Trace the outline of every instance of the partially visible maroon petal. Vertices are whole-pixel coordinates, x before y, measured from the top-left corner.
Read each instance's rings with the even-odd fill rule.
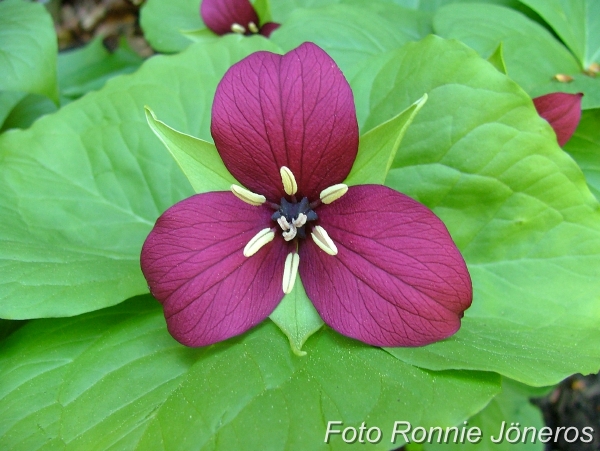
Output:
[[[228,192],[218,192],[195,195],[171,207],[160,217],[144,244],[141,255],[141,266],[151,292],[163,305],[169,331],[179,342],[188,346],[205,346],[242,333],[264,320],[274,309],[283,297],[282,285],[283,271],[288,244],[277,238],[260,249],[255,255],[248,257],[243,256],[243,248],[260,230],[273,225],[270,216],[273,212],[267,206],[255,207],[244,203]]]
[[[572,94],[557,92],[544,95],[533,99],[533,102],[540,116],[550,123],[556,134],[558,143],[562,147],[571,137],[575,131],[579,123],[581,116],[581,103],[582,93]]]
[[[280,27],[280,23],[268,22],[264,24],[263,24],[261,28],[260,29],[260,34],[268,38],[274,30],[275,30]]]
[[[300,248],[300,276],[308,296],[325,322],[338,332],[376,346],[421,346],[449,337],[459,329],[464,310],[470,306],[472,298],[471,280],[465,263],[442,221],[427,208],[409,197],[383,186],[366,185],[351,187],[346,195],[330,204],[319,207],[319,221],[337,247],[339,253],[334,256],[326,254],[309,239]]]
[[[234,23],[243,26],[248,33],[249,31],[248,24],[251,22],[258,27],[259,21],[257,14],[249,0],[202,0],[200,7],[200,13],[203,21],[208,28],[217,34],[221,35],[232,32],[231,28]]]
[[[264,195],[271,201],[278,201],[284,194],[279,170],[283,166],[289,167],[297,180],[299,197],[306,196],[313,200],[325,188],[343,181],[349,172],[355,159],[358,147],[358,126],[351,89],[337,65],[322,49],[311,43],[305,43],[283,56],[264,51],[255,53],[231,67],[218,86],[213,104],[211,131],[217,148],[225,164],[235,178],[252,191]]]

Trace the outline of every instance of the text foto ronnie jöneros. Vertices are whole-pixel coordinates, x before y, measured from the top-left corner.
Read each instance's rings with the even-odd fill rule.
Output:
[[[413,427],[409,421],[395,421],[392,428],[390,442],[394,444],[401,440],[407,443],[471,443],[475,444],[487,439],[494,443],[499,444],[504,442],[511,443],[557,443],[561,438],[570,443],[576,442],[587,443],[592,442],[594,431],[592,427],[585,427],[581,429],[574,427],[556,427],[558,428],[525,426],[517,422],[510,422],[502,421],[497,430],[484,432],[478,426],[468,426],[468,422],[464,421],[462,426],[446,427]],[[340,439],[347,443],[378,443],[385,439],[380,427],[366,425],[364,421],[359,427],[344,426],[342,421],[328,421],[324,441],[328,443],[333,440]]]

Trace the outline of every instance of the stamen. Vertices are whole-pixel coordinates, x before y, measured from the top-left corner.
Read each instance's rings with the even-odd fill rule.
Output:
[[[297,227],[301,227],[304,223],[300,225],[296,224],[299,218],[294,219],[290,225],[286,218],[287,217],[282,216],[277,219],[277,222],[280,226],[283,231],[282,235],[286,241],[291,241],[296,236],[297,232]],[[303,216],[307,216],[300,214]],[[306,222],[306,220],[303,221]]]
[[[284,294],[289,294],[293,289],[295,282],[298,270],[299,262],[299,254],[295,252],[292,252],[287,255],[285,262],[282,286]]]
[[[290,241],[295,237],[297,233],[297,229],[296,226],[292,225],[290,226],[290,230],[286,231],[283,232],[282,235],[285,240],[286,241]]]
[[[257,26],[254,22],[249,22],[247,25],[251,33],[255,34],[259,32],[259,30]]]
[[[233,194],[241,200],[251,205],[255,206],[259,206],[263,204],[266,200],[265,196],[260,195],[252,192],[238,185],[232,184],[230,188]]]
[[[335,244],[331,239],[323,227],[319,226],[315,226],[311,235],[315,244],[328,254],[333,256],[337,254],[338,250]]]
[[[565,74],[559,74],[561,73],[554,75],[554,77],[553,78],[560,82],[565,83],[567,83],[573,81],[573,77],[570,76]]]
[[[299,213],[297,218],[292,221],[292,224],[298,228],[299,228],[306,224],[307,220],[308,219],[306,214],[302,213]]]
[[[325,204],[329,204],[345,195],[348,190],[348,186],[344,184],[337,184],[324,189],[320,194],[321,202]]]
[[[277,219],[277,221],[281,228],[285,231],[290,230],[291,227],[288,222],[286,218],[287,217],[282,216],[281,217]]]
[[[280,167],[280,173],[285,192],[289,195],[295,195],[298,189],[297,185],[296,180],[291,170],[285,166]]]
[[[244,34],[246,33],[246,29],[241,25],[237,23],[233,23],[231,26],[231,30],[233,33]]]
[[[249,257],[253,255],[259,251],[263,246],[267,244],[274,239],[275,233],[269,228],[265,228],[256,234],[248,243],[243,250],[243,254],[245,257]]]

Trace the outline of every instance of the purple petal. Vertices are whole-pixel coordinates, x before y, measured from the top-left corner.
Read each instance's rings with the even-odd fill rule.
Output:
[[[242,333],[264,320],[274,309],[283,297],[282,284],[284,264],[289,245],[279,238],[266,245],[251,257],[243,257],[243,248],[261,229],[272,226],[271,216],[272,210],[265,206],[254,207],[244,203],[228,192],[218,192],[195,195],[171,207],[160,217],[144,244],[141,255],[141,266],[151,292],[163,305],[169,331],[179,342],[188,346],[205,346]]]
[[[308,296],[325,322],[338,332],[376,346],[422,346],[445,338],[458,331],[463,313],[471,304],[472,292],[470,277],[464,261],[443,223],[426,207],[405,195],[379,185],[352,186],[346,195],[330,204],[318,207],[320,222],[338,248],[338,254],[332,257],[321,250],[309,239],[300,248],[300,275]]]
[[[562,147],[571,137],[575,131],[579,123],[581,116],[581,103],[582,93],[574,94],[557,92],[541,96],[533,99],[533,102],[540,116],[550,123],[556,134],[558,143]]]
[[[200,12],[202,19],[207,27],[218,35],[221,35],[232,32],[231,28],[234,23],[242,26],[248,31],[248,23],[253,22],[257,27],[259,24],[259,19],[256,12],[249,0],[202,0],[200,7]]]
[[[261,28],[260,29],[260,34],[268,38],[274,30],[275,30],[280,27],[280,23],[268,22],[264,24],[263,24]]]
[[[312,200],[317,199],[320,191],[345,179],[355,159],[358,147],[358,128],[352,91],[336,63],[321,49],[312,43],[305,43],[283,56],[267,52],[257,52],[231,67],[218,86],[213,106],[211,131],[217,148],[225,164],[235,178],[252,191],[264,195],[271,201],[278,201],[284,194],[279,170],[283,166],[289,167],[297,180],[299,197],[306,196]]]

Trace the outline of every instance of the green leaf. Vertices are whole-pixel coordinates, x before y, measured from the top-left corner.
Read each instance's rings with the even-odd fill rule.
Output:
[[[521,6],[518,0],[389,0],[400,5],[409,8],[418,9],[424,11],[433,12],[445,5],[456,3],[484,3],[495,4],[513,8],[517,8]]]
[[[28,128],[35,120],[44,115],[56,111],[57,108],[53,101],[46,97],[38,94],[31,94],[21,91],[0,91],[0,133],[13,128]]]
[[[5,118],[0,127],[0,133],[13,128],[27,128],[42,116],[48,114],[55,112],[57,108],[53,101],[47,97],[37,94],[31,94],[20,92],[20,99],[12,108]],[[0,98],[5,97],[1,94],[14,94],[14,92],[8,91],[0,92]]]
[[[356,72],[358,64],[368,57],[379,54],[387,50],[396,48],[413,39],[391,23],[383,20],[378,14],[362,8],[340,4],[314,9],[299,9],[293,12],[279,28],[271,35],[270,39],[281,47],[286,52],[309,40],[323,48],[336,62],[348,78],[352,77]]]
[[[504,60],[503,51],[503,45],[501,41],[498,46],[494,52],[488,57],[488,61],[500,72],[506,75],[507,73],[506,65]]]
[[[56,69],[57,41],[52,19],[41,4],[19,0],[5,0],[0,3],[0,74],[0,90],[19,91],[46,96],[54,101],[58,100]]]
[[[101,38],[97,38],[82,48],[66,52],[61,52],[58,57],[58,79],[60,91],[61,104],[65,104],[74,100],[93,90],[98,90],[105,84],[107,80],[116,76],[133,72],[141,65],[143,59],[128,47],[126,40],[122,39],[114,51],[110,52],[106,49]]]
[[[419,43],[412,43],[395,52],[374,80],[366,127],[381,123],[412,103],[425,91],[429,99],[407,131],[385,183],[431,207],[444,221],[467,261],[474,287],[473,305],[466,313],[461,330],[450,339],[421,348],[395,348],[388,351],[409,363],[432,369],[472,369],[492,371],[531,385],[552,385],[574,372],[597,373],[600,361],[598,293],[600,286],[600,207],[589,191],[579,168],[558,146],[551,128],[537,113],[529,97],[513,82],[461,43],[430,36]]]
[[[585,70],[594,62],[600,63],[600,3],[595,0],[519,0],[523,3],[537,12],[553,29],[566,45],[575,55]]]
[[[0,318],[0,340],[4,339],[24,325],[27,321],[19,321],[1,320]]]
[[[600,107],[600,77],[593,78],[582,73],[578,61],[549,31],[517,11],[493,5],[475,4],[454,4],[439,9],[434,17],[434,31],[442,37],[459,39],[474,49],[484,58],[488,58],[502,41],[504,58],[508,74],[532,97],[558,91],[571,93],[584,92],[582,107],[586,109]],[[558,74],[573,76],[573,82],[563,83],[554,78]]]
[[[27,96],[27,93],[19,91],[4,91],[0,90],[0,127],[3,125],[6,119],[10,114],[15,107],[23,98]]]
[[[197,30],[206,28],[201,19],[199,9],[199,0],[147,0],[142,7],[140,13],[140,25],[144,33],[145,38],[156,51],[167,53],[172,53],[182,51],[193,42],[183,34],[182,31]]]
[[[278,306],[269,317],[281,330],[288,338],[292,351],[298,356],[303,356],[307,353],[302,348],[307,339],[321,328],[324,323],[308,297],[298,274],[292,292],[286,295]]]
[[[351,171],[344,183],[350,185],[373,184],[384,184],[386,178],[403,137],[414,118],[427,100],[427,94],[425,94],[409,107],[391,119],[366,133],[360,137],[358,154]]]
[[[232,183],[238,183],[226,168],[214,144],[177,131],[158,120],[153,112],[149,107],[145,107],[146,118],[151,129],[167,148],[186,176],[196,193],[211,191],[228,191]]]
[[[371,93],[374,80],[382,69],[395,55],[395,49],[367,58],[358,64],[353,77],[349,77],[348,80],[352,88],[357,112],[357,118],[361,134],[363,134],[370,129],[365,127],[365,123],[370,113],[371,107]],[[372,123],[371,128],[378,125]]]
[[[583,110],[581,119],[577,129],[572,137],[563,147],[576,161],[584,173],[589,187],[593,194],[600,200],[600,109]]]
[[[426,451],[444,450],[511,451],[517,448],[524,451],[543,451],[545,444],[538,440],[537,434],[540,429],[545,426],[540,410],[528,400],[537,393],[529,387],[507,379],[503,377],[502,384],[502,392],[494,398],[486,408],[468,420],[466,428],[478,427],[482,434],[481,440],[478,444],[469,443],[466,439],[464,444],[458,443],[441,444],[435,443],[425,446]],[[510,440],[518,440],[512,443],[506,440],[497,443],[493,442],[492,437],[496,440],[504,435],[499,432],[502,430],[506,431],[511,427],[511,423],[518,423],[521,433],[518,438],[514,429],[509,433]],[[526,428],[534,428],[534,430],[528,429],[524,438],[523,434]]]
[[[147,295],[111,308],[71,318],[31,321],[0,344],[0,447],[11,451],[53,449],[200,450],[296,450],[347,449],[339,435],[334,435],[328,445],[323,442],[328,421],[343,421],[344,426],[358,427],[363,421],[382,430],[382,441],[368,448],[383,450],[402,445],[399,439],[394,445],[390,440],[393,422],[401,420],[424,426],[456,424],[483,408],[499,390],[499,377],[488,373],[447,371],[431,373],[403,363],[381,350],[343,337],[327,329],[315,334],[306,344],[307,355],[299,358],[291,352],[286,339],[269,320],[243,336],[205,348],[187,348],[177,343],[168,335],[160,306]]]
[[[428,12],[411,9],[395,4],[388,0],[371,0],[367,2],[363,0],[340,0],[341,4],[349,5],[362,8],[375,13],[379,16],[379,21],[384,21],[391,24],[395,29],[400,31],[411,40],[418,40],[433,32],[432,25],[433,15]]]
[[[270,0],[255,0],[251,1],[259,17],[261,24],[268,22],[272,22],[272,16],[271,9]]]
[[[199,28],[201,29],[189,30],[182,30],[181,34],[188,38],[192,42],[210,42],[219,39],[219,36],[210,30],[206,28]]]
[[[299,9],[306,8],[319,8],[330,5],[337,4],[342,0],[270,0],[269,3],[273,21],[281,23],[285,23],[293,12]]]
[[[39,120],[28,130],[7,132],[0,136],[0,240],[0,317],[14,319],[49,316],[69,316],[115,304],[134,295],[147,292],[147,285],[139,268],[139,253],[143,242],[158,216],[176,202],[194,193],[174,160],[148,127],[143,107],[150,104],[159,116],[185,133],[209,140],[210,108],[216,85],[230,65],[257,50],[274,48],[267,40],[259,38],[240,39],[225,37],[213,45],[194,45],[178,56],[150,58],[135,74],[115,78],[99,91],[90,94]]]

